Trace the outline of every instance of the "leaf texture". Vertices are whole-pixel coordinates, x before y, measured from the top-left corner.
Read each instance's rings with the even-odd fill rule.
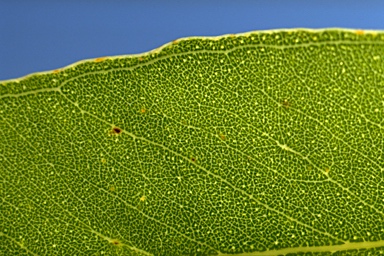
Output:
[[[139,55],[101,58],[83,61],[65,68],[0,83],[0,161],[1,175],[0,254],[7,255],[259,255],[323,255],[384,254],[384,33],[377,31],[357,31],[338,29],[314,30],[298,29],[254,32],[210,38],[189,38],[177,40],[151,52]]]

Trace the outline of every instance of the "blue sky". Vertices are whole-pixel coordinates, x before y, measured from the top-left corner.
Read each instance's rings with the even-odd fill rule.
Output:
[[[108,1],[72,0],[60,1],[36,0],[32,1],[2,0],[0,4],[0,80],[15,78],[34,72],[50,70],[62,67],[82,59],[144,52],[158,47],[177,38],[189,36],[209,36],[258,30],[301,27],[312,28],[338,27],[368,29],[384,29],[384,1],[326,1],[278,1],[274,0],[252,1],[204,1],[200,0],[190,1]]]

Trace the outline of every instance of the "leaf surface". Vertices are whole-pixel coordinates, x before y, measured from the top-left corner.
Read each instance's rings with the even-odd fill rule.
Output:
[[[322,30],[287,30],[255,32],[211,38],[190,38],[177,40],[157,50],[140,55],[102,58],[80,62],[65,68],[0,83],[0,127],[1,137],[0,158],[1,178],[0,251],[5,255],[219,255],[237,253],[241,255],[330,254],[336,252],[343,254],[379,254],[384,252],[384,38],[382,31]]]

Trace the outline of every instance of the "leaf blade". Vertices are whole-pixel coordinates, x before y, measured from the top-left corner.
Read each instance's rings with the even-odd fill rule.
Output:
[[[212,39],[194,38],[177,41],[151,53],[131,57],[98,59],[77,64],[64,69],[8,82],[1,87],[3,184],[4,234],[35,254],[51,254],[58,250],[74,253],[140,254],[169,255],[224,253],[244,253],[271,250],[264,253],[317,252],[335,250],[374,248],[378,251],[383,247],[383,166],[380,160],[383,156],[383,109],[382,58],[384,35],[377,32],[365,33],[342,30],[258,32]],[[19,224],[10,224],[15,219],[21,220]]]

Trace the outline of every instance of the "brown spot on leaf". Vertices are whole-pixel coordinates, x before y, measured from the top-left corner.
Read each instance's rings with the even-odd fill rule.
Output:
[[[111,131],[111,134],[115,135],[119,135],[122,131],[122,129],[118,127],[113,127]]]
[[[287,99],[284,99],[281,103],[282,106],[287,109],[291,106],[291,102]]]
[[[144,57],[139,57],[138,59],[139,61],[143,61],[144,59]]]
[[[61,70],[57,69],[52,71],[54,75],[55,74],[56,74],[60,72],[60,71]]]
[[[221,140],[225,140],[226,139],[225,135],[221,134],[219,134],[219,136]]]
[[[111,239],[110,241],[113,245],[117,246],[121,246],[122,244],[119,240],[115,239]]]
[[[140,108],[140,113],[144,114],[145,113],[148,111],[144,108],[142,108],[141,110]]]
[[[196,162],[196,158],[195,157],[191,157],[191,161],[194,162]]]

